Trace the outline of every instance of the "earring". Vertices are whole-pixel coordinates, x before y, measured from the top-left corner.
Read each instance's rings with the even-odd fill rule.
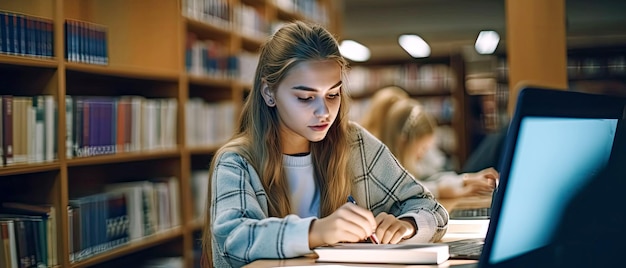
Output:
[[[268,104],[270,105],[274,105],[275,103],[274,104],[274,100],[275,99],[271,98],[268,100]]]

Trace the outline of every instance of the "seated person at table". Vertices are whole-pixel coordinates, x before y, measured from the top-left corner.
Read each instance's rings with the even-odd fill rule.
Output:
[[[402,165],[418,179],[438,198],[452,198],[476,195],[484,195],[491,194],[495,188],[499,174],[494,168],[490,167],[474,173],[468,173],[458,174],[452,171],[444,172],[439,172],[429,176],[423,176],[417,166],[427,150],[435,144],[435,130],[437,126],[434,118],[424,110],[423,106],[415,99],[404,99],[396,102],[390,107],[383,125],[381,135],[381,141],[386,144]]]
[[[282,259],[306,255],[319,246],[341,242],[360,242],[375,234],[382,243],[398,243],[402,241],[429,242],[438,241],[447,231],[448,213],[421,184],[402,168],[384,145],[359,125],[348,121],[348,101],[344,81],[347,63],[339,52],[337,40],[325,29],[313,24],[295,22],[284,25],[262,47],[252,89],[243,107],[237,130],[233,137],[216,152],[210,167],[210,188],[207,214],[210,221],[204,232],[204,259],[208,260],[211,253],[214,267],[239,267],[259,259]],[[357,205],[346,201],[350,195],[355,198]]]

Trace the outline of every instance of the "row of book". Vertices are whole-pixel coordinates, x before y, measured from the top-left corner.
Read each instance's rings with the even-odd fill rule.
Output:
[[[151,99],[139,96],[75,96],[67,95],[66,100],[66,154],[67,158],[92,156],[125,152],[144,151],[175,148],[177,144],[176,130],[177,126],[177,100],[173,98]],[[0,149],[3,167],[18,164],[48,162],[57,160],[57,146],[58,110],[54,95],[23,96],[0,95]],[[191,98],[186,105],[187,145],[192,146],[210,146],[222,143],[232,135],[235,121],[235,108],[233,102],[208,102],[199,98]]]
[[[256,10],[251,6],[243,4],[235,5],[232,1],[222,0],[184,0],[182,10],[184,16],[211,24],[224,29],[231,29],[236,22],[239,26],[245,29],[250,27],[260,33],[269,33],[268,21],[262,10]],[[300,14],[307,18],[322,24],[327,24],[329,20],[327,10],[316,0],[274,0],[273,4],[282,10],[293,13]]]
[[[279,8],[286,11],[300,14],[317,22],[323,24],[327,24],[329,20],[327,11],[318,0],[274,0],[274,4]]]
[[[124,152],[144,151],[175,148],[177,143],[176,137],[177,117],[177,100],[173,98],[166,98],[152,99],[139,96],[68,96],[66,98],[66,140],[67,150],[66,154],[68,158],[91,156]]]
[[[53,267],[58,265],[58,246],[54,244],[57,240],[56,210],[50,205],[34,205],[22,203],[8,202],[4,202],[0,208],[0,267],[12,268],[29,267]]]
[[[237,57],[235,55],[231,55],[227,48],[224,44],[217,41],[208,39],[204,40],[198,39],[194,33],[189,32],[187,35],[187,41],[185,55],[185,60],[187,72],[192,75],[199,76],[206,76],[221,79],[233,79],[237,76],[239,66]]]
[[[53,21],[49,19],[5,11],[0,11],[0,53],[14,55],[40,57],[53,57],[54,53],[53,46],[54,42],[53,27]],[[106,65],[108,61],[107,28],[105,26],[85,21],[71,20],[66,20],[64,25],[65,43],[65,57],[68,61],[85,63]]]
[[[105,26],[89,22],[76,20],[66,20],[64,25],[65,33],[65,58],[71,62],[78,62],[92,64],[104,65],[108,64],[108,50],[107,29]]]
[[[206,22],[224,28],[231,28],[231,3],[227,0],[183,0],[183,14],[187,17]]]
[[[38,57],[53,57],[53,23],[51,19],[42,18],[33,16],[0,10],[0,53],[14,55]]]
[[[348,75],[349,88],[352,94],[369,94],[385,86],[396,85],[401,87],[413,94],[421,94],[441,92],[445,93],[454,90],[457,84],[454,72],[448,65],[442,64],[426,64],[422,65],[415,63],[409,63],[409,64],[367,67],[363,66],[356,66],[351,69]]]
[[[270,35],[270,24],[267,19],[267,17],[263,14],[263,10],[260,10],[252,6],[244,4],[240,4],[238,8],[235,8],[235,18],[239,23],[240,31],[243,35],[248,36],[259,39],[263,39]]]
[[[122,182],[106,185],[102,193],[93,194],[69,200],[68,214],[70,253],[70,262],[75,262],[83,260],[126,244],[133,241],[171,229],[181,224],[179,186],[178,178],[168,177],[139,181]]]
[[[235,55],[229,53],[227,47],[222,43],[218,41],[209,39],[203,40],[198,39],[194,33],[190,32],[187,35],[187,41],[185,55],[185,61],[187,73],[194,76],[221,79],[233,79],[248,85],[251,85],[259,58],[259,54],[245,51],[240,52]]]
[[[2,166],[9,166],[18,164],[48,162],[55,160],[57,155],[56,131],[57,127],[57,105],[54,96],[50,95],[24,96],[2,95],[0,98],[0,108],[1,112],[0,121],[0,152],[2,156]]]
[[[210,146],[220,144],[224,142],[233,135],[234,127],[234,123],[236,118],[235,111],[235,106],[232,101],[214,102],[208,102],[199,98],[190,98],[186,105],[186,137],[188,146]]]

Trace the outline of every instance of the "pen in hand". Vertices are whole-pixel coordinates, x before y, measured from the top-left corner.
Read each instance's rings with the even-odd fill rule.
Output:
[[[379,240],[376,235],[375,233],[372,233],[369,238],[370,238],[371,242],[375,244],[380,244]],[[348,197],[348,202],[352,203],[356,205],[356,201],[351,195],[349,196]]]

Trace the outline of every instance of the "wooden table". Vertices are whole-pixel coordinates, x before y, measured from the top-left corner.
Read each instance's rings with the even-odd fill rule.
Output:
[[[258,260],[243,267],[250,268],[285,267],[300,267],[317,266],[338,267],[448,267],[455,265],[472,264],[477,262],[473,260],[449,260],[439,265],[410,265],[376,264],[346,263],[316,263],[316,254],[309,254],[309,255],[302,257],[290,259],[270,260]],[[490,206],[491,202],[491,195],[484,196],[480,196],[449,199],[443,199],[437,200],[449,211],[455,208],[476,208]],[[450,241],[454,239],[447,239],[445,235],[442,241]]]

